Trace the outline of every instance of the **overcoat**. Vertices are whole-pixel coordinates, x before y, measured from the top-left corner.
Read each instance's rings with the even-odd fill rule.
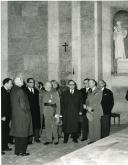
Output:
[[[91,107],[93,109],[92,116],[93,116],[91,120],[89,120],[89,139],[92,141],[96,141],[100,139],[101,137],[101,116],[103,115],[103,111],[101,105],[102,96],[102,92],[100,90],[96,89],[91,93],[89,93],[86,101],[86,106]]]
[[[104,88],[102,96],[102,100],[101,103],[104,115],[110,115],[113,107],[114,105],[114,100],[112,91],[106,88]]]
[[[7,91],[4,87],[3,85],[1,88],[1,115],[2,117],[6,117],[6,122],[9,122],[11,118],[11,111],[10,96],[10,92]]]
[[[61,100],[61,113],[63,117],[63,131],[66,133],[74,133],[78,132],[79,115],[79,112],[82,112],[83,105],[82,104],[82,96],[80,91],[76,90],[74,90],[74,94],[72,94],[71,95],[70,90],[65,91],[62,95]]]
[[[94,111],[93,112],[93,116],[99,118],[103,115],[103,111],[101,105],[102,96],[102,92],[100,90],[96,89],[91,93],[89,93],[86,101],[86,106],[87,106],[91,107]]]
[[[3,85],[1,88],[1,117],[5,117],[6,119],[6,120],[1,122],[1,130],[2,132],[1,131],[2,138],[1,136],[2,140],[2,150],[6,149],[8,147],[8,143],[9,129],[9,123],[11,119],[11,112],[10,97],[10,92],[5,89]]]
[[[33,129],[40,129],[41,128],[40,117],[40,113],[39,98],[39,92],[35,87],[34,89],[34,93],[30,92],[30,91],[27,86],[25,90],[28,97],[29,102],[30,106],[30,108],[32,116]]]
[[[15,85],[12,89],[11,92],[11,98],[12,114],[12,121],[11,126],[10,135],[16,137],[27,137],[33,134],[32,125],[32,120],[31,115],[30,108],[27,96],[25,92],[24,93],[23,89]]]

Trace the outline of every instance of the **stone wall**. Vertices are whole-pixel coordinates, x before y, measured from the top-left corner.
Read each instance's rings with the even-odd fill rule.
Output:
[[[14,76],[20,72],[24,74],[25,78],[29,77],[33,77],[37,80],[43,81],[47,79],[47,72],[48,68],[47,55],[48,50],[47,45],[47,28],[48,30],[47,23],[48,19],[47,2],[25,2],[21,1],[23,2],[8,2],[8,62],[9,60],[8,67],[8,71],[11,76]]]
[[[94,2],[88,2],[82,1],[81,4],[81,36],[81,55],[82,61],[81,61],[82,81],[85,78],[94,78],[95,76],[95,63],[94,44]]]
[[[72,32],[71,28],[72,22],[72,7],[71,2],[59,2],[59,55],[60,61],[59,59],[60,64],[59,65],[60,73],[59,75],[60,79],[71,79],[72,77],[72,48],[71,50],[72,44]],[[68,45],[66,49],[66,53],[64,46],[61,46],[66,42]]]
[[[58,13],[58,18],[53,19],[50,13],[54,12],[54,8],[55,4],[54,2],[33,1],[29,2],[22,1],[14,2],[8,2],[8,64],[8,72],[10,76],[14,76],[19,73],[23,73],[26,79],[28,77],[33,77],[37,80],[45,81],[49,78],[52,78],[55,76],[58,80],[63,79],[71,79],[73,71],[72,64],[72,43],[74,42],[72,36],[72,2],[60,2],[56,3],[56,9]],[[80,31],[80,51],[81,57],[77,57],[83,59],[81,60],[82,80],[86,77],[95,77],[95,63],[94,40],[94,2],[80,2],[80,14],[81,18]],[[54,53],[53,48],[59,53],[59,59],[55,53],[56,58],[53,57]],[[68,44],[67,51],[64,51],[64,47],[62,46],[65,42]],[[52,30],[52,22],[57,25],[58,28]],[[51,34],[54,39],[55,35],[59,41],[51,41]],[[55,59],[60,61],[55,61]],[[58,73],[53,73],[54,71]],[[47,10],[50,9],[50,11]]]

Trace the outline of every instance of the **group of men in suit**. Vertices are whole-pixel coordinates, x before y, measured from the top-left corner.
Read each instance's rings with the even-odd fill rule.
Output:
[[[30,153],[26,153],[27,147],[28,144],[32,144],[33,138],[34,137],[35,142],[39,143],[40,142],[39,137],[39,132],[41,127],[40,124],[40,119],[39,98],[39,93],[34,84],[35,83],[33,78],[28,78],[27,81],[27,86],[23,86],[23,81],[22,77],[19,76],[14,79],[14,85],[12,84],[13,80],[9,78],[4,79],[3,81],[3,85],[1,89],[1,100],[2,106],[1,104],[2,116],[2,154],[6,154],[5,153],[4,151],[8,151],[12,150],[8,147],[9,139],[9,135],[15,138],[15,154],[18,156],[26,156]],[[11,121],[10,131],[9,129],[9,123]],[[29,141],[28,139],[29,136]]]
[[[45,145],[52,143],[52,136],[55,135],[54,140],[54,144],[58,144],[59,140],[55,133],[57,130],[56,119],[61,116],[63,124],[62,125],[62,130],[64,134],[64,143],[68,142],[69,137],[70,133],[74,143],[78,143],[78,136],[81,135],[81,141],[87,140],[89,136],[90,143],[100,139],[109,135],[110,129],[110,117],[112,109],[114,105],[113,92],[106,88],[106,84],[103,80],[99,81],[97,88],[97,82],[93,79],[84,79],[84,87],[80,90],[77,89],[77,84],[72,80],[68,80],[68,86],[64,86],[64,90],[60,90],[62,91],[57,94],[57,90],[52,90],[52,83],[48,81],[45,85],[45,90],[42,95],[43,101],[41,102],[46,120],[46,135],[47,139]],[[9,126],[10,119],[11,121],[10,135],[15,138],[15,154],[23,156],[29,155],[29,153],[26,153],[27,147],[28,144],[32,144],[33,140],[33,136],[35,142],[39,143],[40,131],[41,126],[40,115],[40,110],[41,106],[39,103],[39,91],[35,87],[35,82],[33,78],[27,78],[27,85],[23,86],[23,81],[22,77],[16,77],[14,80],[14,87],[12,84],[12,80],[8,78],[3,81],[3,86],[1,91],[2,107],[2,151],[11,150],[8,146]],[[53,131],[53,124],[55,129]],[[11,115],[8,117],[9,113]],[[6,139],[6,142],[3,140]],[[4,154],[4,152],[1,153]]]
[[[106,88],[106,82],[102,80],[97,83],[94,79],[85,79],[84,82],[84,87],[80,90],[79,91],[76,87],[76,83],[72,80],[68,81],[69,90],[68,90],[62,94],[61,101],[61,113],[63,117],[63,125],[64,139],[64,143],[67,143],[68,141],[69,134],[71,134],[74,142],[77,143],[78,141],[78,136],[81,135],[81,141],[86,141],[89,137],[89,143],[91,143],[109,135],[110,131],[110,122],[111,112],[114,105],[114,100],[112,91]]]
[[[97,138],[93,138],[92,141],[98,140],[99,139],[108,136],[110,132],[110,122],[111,112],[114,105],[114,99],[112,91],[110,89],[106,88],[106,83],[104,80],[100,80],[98,83],[94,80],[85,79],[83,82],[84,86],[85,87],[81,89],[82,94],[83,102],[86,106],[87,107],[83,108],[83,118],[81,123],[82,135],[82,141],[87,140],[88,136],[88,132],[91,132],[94,133],[95,130],[97,134],[98,132],[99,129],[99,136],[97,140]],[[93,121],[89,121],[91,120],[88,115],[88,105],[89,103],[91,107],[93,107],[94,112],[92,112],[93,117]],[[98,113],[100,114],[95,114],[96,108]],[[91,127],[91,124],[93,128],[92,130]],[[88,130],[91,129],[91,130],[90,131]],[[90,127],[89,125],[90,122]],[[95,120],[96,118],[96,122]]]

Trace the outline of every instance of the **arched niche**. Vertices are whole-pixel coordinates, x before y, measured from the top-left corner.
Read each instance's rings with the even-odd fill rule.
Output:
[[[116,27],[116,24],[118,21],[121,22],[122,28],[126,30],[127,30],[127,33],[128,31],[128,10],[119,10],[115,12],[113,16],[113,30],[115,25]],[[117,66],[118,68],[117,64],[118,65],[115,61],[115,53],[114,40],[113,43],[113,59],[112,57],[113,65],[113,69],[114,73],[116,73],[118,69]],[[126,57],[128,60],[128,34],[127,35],[127,36],[124,40],[124,44]]]

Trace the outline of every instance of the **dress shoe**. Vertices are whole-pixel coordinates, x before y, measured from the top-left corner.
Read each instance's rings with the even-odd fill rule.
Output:
[[[36,140],[35,141],[35,142],[40,143],[40,140],[38,139]]]
[[[12,148],[9,148],[9,147],[4,150],[5,151],[12,151]]]
[[[21,156],[26,156],[30,155],[30,153],[22,153]]]
[[[59,142],[54,142],[54,145],[57,145],[58,143]]]
[[[48,145],[53,143],[52,142],[45,142],[44,145]]]
[[[88,139],[83,138],[79,141],[84,141]]]
[[[2,151],[2,155],[6,154],[4,153],[6,152]]]
[[[94,143],[94,141],[90,141],[90,142],[87,143],[90,144]]]
[[[17,156],[26,156],[30,155],[30,153],[16,153]]]

